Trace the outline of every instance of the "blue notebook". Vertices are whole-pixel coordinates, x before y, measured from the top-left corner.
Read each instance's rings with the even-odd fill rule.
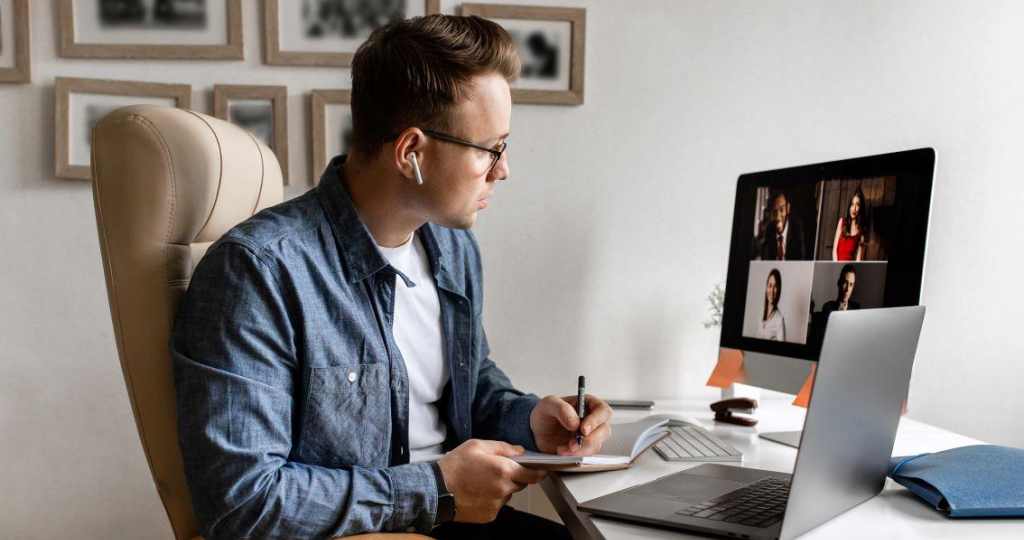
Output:
[[[1020,449],[991,445],[976,445],[957,448],[935,453],[891,458],[888,474],[892,479],[904,486],[941,512],[955,518],[966,517],[1024,517],[1024,449]]]

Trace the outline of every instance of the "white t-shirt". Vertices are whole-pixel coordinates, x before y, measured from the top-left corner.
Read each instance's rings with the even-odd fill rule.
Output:
[[[414,235],[404,244],[395,248],[377,247],[392,266],[414,282],[415,287],[407,287],[401,276],[395,279],[395,303],[392,332],[406,365],[409,382],[409,439],[410,461],[415,462],[431,459],[442,453],[441,446],[446,436],[446,428],[436,405],[449,378],[449,370],[444,358],[438,293],[425,250],[418,235]]]
[[[760,332],[760,337],[767,340],[786,341],[786,331],[784,317],[776,308],[766,321],[761,321]]]

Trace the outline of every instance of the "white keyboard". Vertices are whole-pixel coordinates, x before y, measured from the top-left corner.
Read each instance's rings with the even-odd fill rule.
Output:
[[[665,461],[694,462],[742,462],[742,452],[710,433],[702,427],[689,425],[669,425],[669,435],[654,445],[655,450]]]

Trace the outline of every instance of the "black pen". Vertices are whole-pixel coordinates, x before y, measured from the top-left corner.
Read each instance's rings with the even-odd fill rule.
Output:
[[[580,421],[579,429],[577,430],[576,439],[577,444],[581,449],[582,445],[582,423],[586,413],[585,404],[585,377],[581,375],[578,378],[577,410]]]

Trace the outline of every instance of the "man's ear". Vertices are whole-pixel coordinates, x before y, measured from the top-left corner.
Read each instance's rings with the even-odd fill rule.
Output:
[[[401,176],[414,182],[421,183],[422,173],[417,173],[427,159],[423,151],[427,144],[427,137],[419,128],[411,127],[403,131],[395,141],[393,159],[394,166]],[[415,155],[415,163],[411,156]]]

